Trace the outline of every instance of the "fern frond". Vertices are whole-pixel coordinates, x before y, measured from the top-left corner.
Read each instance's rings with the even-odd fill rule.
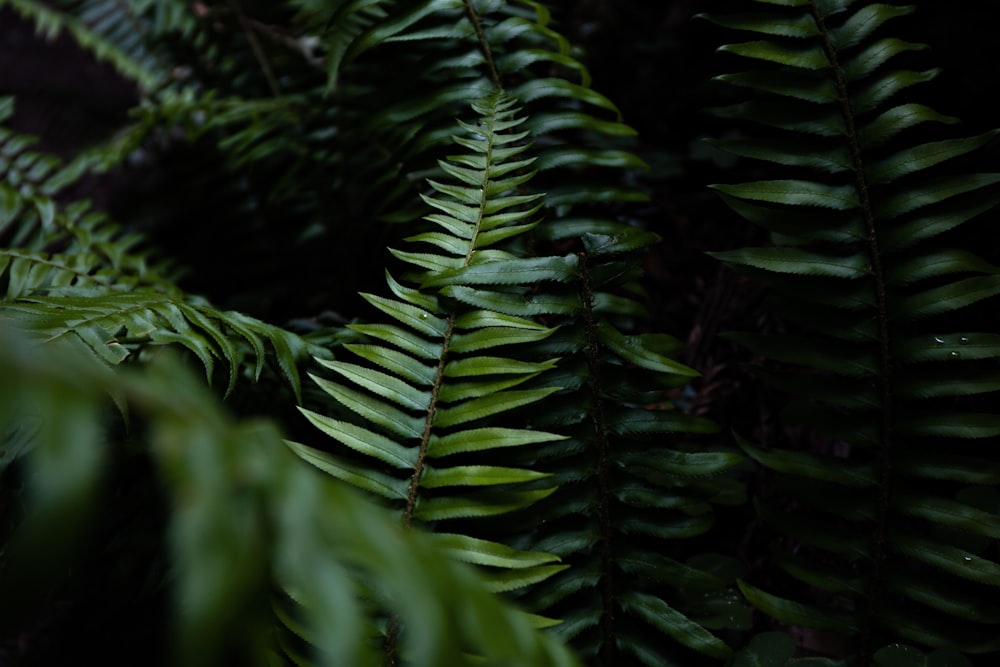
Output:
[[[155,290],[138,289],[116,294],[112,287],[104,294],[89,296],[44,295],[24,296],[0,306],[4,316],[47,342],[66,337],[77,339],[92,354],[113,365],[120,363],[136,350],[149,345],[177,344],[191,351],[203,364],[208,380],[212,380],[215,358],[224,359],[228,365],[227,394],[235,387],[244,352],[240,348],[245,344],[254,355],[253,378],[259,378],[265,359],[264,339],[270,342],[282,372],[298,394],[299,386],[296,358],[305,355],[305,346],[295,335],[236,312],[223,312],[180,294],[169,295]]]
[[[673,409],[652,413],[633,404],[664,400],[663,388],[695,373],[667,357],[662,337],[628,337],[618,332],[618,320],[643,316],[643,304],[629,296],[641,271],[631,254],[657,240],[655,235],[594,214],[594,206],[646,199],[644,194],[617,184],[619,170],[644,166],[618,142],[633,135],[610,100],[590,89],[590,76],[565,39],[551,27],[549,12],[541,2],[471,2],[355,3],[353,9],[376,4],[385,9],[384,17],[369,16],[352,44],[335,46],[343,54],[335,92],[349,101],[344,119],[359,117],[360,135],[380,153],[352,177],[353,189],[376,201],[384,218],[402,222],[412,218],[413,182],[426,176],[438,196],[424,200],[439,210],[427,219],[438,227],[409,238],[434,247],[434,252],[394,252],[396,257],[416,267],[412,279],[454,304],[517,318],[561,323],[560,331],[533,344],[533,359],[563,358],[547,383],[563,392],[520,407],[534,414],[535,426],[569,434],[570,438],[515,457],[521,466],[550,471],[559,479],[595,483],[589,471],[611,446],[629,449],[620,460],[604,459],[607,468],[622,464],[659,434],[714,429]],[[476,237],[483,246],[466,262],[470,224],[479,219],[475,155],[434,167],[431,157],[451,134],[448,109],[499,82],[526,103],[527,121],[538,154],[536,183],[547,192],[543,205],[548,219],[532,229],[499,213],[496,230],[484,228]],[[589,538],[626,542],[625,532],[654,530],[646,520],[616,527],[588,513],[586,527],[572,526],[574,547],[560,551],[574,566],[547,582],[532,587],[528,600],[538,612],[557,617],[574,608],[587,620],[621,614],[636,620],[638,628],[620,638],[621,651],[614,636],[630,622],[581,635],[577,645],[594,654],[593,645],[604,639],[603,656],[614,665],[671,635],[674,625],[660,622],[662,604],[674,614],[680,608],[696,613],[686,578],[665,584],[654,601],[643,597],[642,573],[616,581],[617,562],[603,561],[600,581],[561,607],[551,591],[586,580],[594,565]],[[728,453],[679,453],[673,471],[652,474],[651,487],[675,484],[674,474],[719,474],[742,458]],[[409,331],[420,322],[393,309],[402,326],[363,329],[385,341],[403,335],[399,344],[429,365],[435,353]],[[581,507],[575,486],[536,503],[527,512],[568,518]],[[525,256],[526,247],[496,253],[492,243],[519,244],[529,229],[536,241],[554,246],[573,242],[583,253]],[[632,363],[675,377],[611,398]],[[720,657],[729,650],[694,621],[673,634],[688,645]],[[704,498],[715,496],[716,479],[691,492],[703,513],[696,523],[677,516],[676,533],[696,534],[710,524]],[[456,334],[451,351],[492,350],[502,340],[489,331],[477,330]],[[352,468],[344,474],[386,496],[398,497],[401,488],[389,479]],[[527,530],[512,541],[549,552],[549,530]],[[584,410],[600,400],[610,404],[607,422],[591,437],[594,425]],[[636,596],[627,610],[600,592],[605,585]],[[412,430],[397,412],[389,416],[379,407],[384,429]],[[506,332],[510,347],[527,341],[531,328]],[[556,631],[571,636],[581,620],[571,613]],[[367,83],[377,75],[384,79],[388,61],[395,83],[374,88]],[[584,385],[591,368],[608,379],[595,390]],[[597,503],[619,504],[611,487],[601,490]],[[584,298],[582,263],[587,263],[592,292]],[[407,380],[423,375],[421,366],[406,365]],[[712,579],[721,597],[733,581]],[[491,390],[509,392],[506,379],[490,385]],[[395,174],[384,170],[386,155],[398,168]],[[420,301],[428,316],[436,312],[436,304]],[[588,345],[586,327],[602,333]],[[562,520],[548,519],[553,531],[563,528]],[[656,558],[648,573],[669,560]],[[453,180],[442,189],[441,171]],[[361,402],[338,389],[340,398]],[[362,155],[374,149],[359,145]],[[550,486],[544,479],[535,488]]]
[[[337,378],[312,377],[340,409],[330,416],[303,409],[307,419],[341,445],[334,453],[291,442],[292,450],[320,469],[386,500],[401,513],[403,524],[454,525],[461,531],[462,520],[506,514],[538,501],[552,492],[548,474],[510,465],[497,453],[512,448],[534,447],[562,439],[560,435],[521,426],[517,413],[558,391],[558,387],[538,386],[536,379],[551,371],[557,359],[534,361],[524,351],[529,344],[552,336],[553,330],[524,318],[466,305],[454,292],[471,284],[502,301],[522,302],[539,280],[569,281],[574,276],[575,262],[560,257],[525,263],[502,248],[533,227],[538,196],[513,194],[531,175],[519,173],[533,161],[523,157],[527,147],[514,99],[500,91],[472,105],[480,117],[477,125],[459,123],[467,134],[454,140],[468,152],[451,157],[441,167],[458,182],[430,182],[435,192],[424,199],[436,212],[424,218],[440,231],[420,233],[411,239],[435,250],[427,253],[396,252],[397,257],[416,268],[403,282],[387,277],[391,296],[362,295],[390,324],[353,324],[349,327],[367,336],[367,342],[345,346],[355,359],[321,362]],[[457,558],[484,566],[492,589],[500,591],[531,585],[565,568],[550,554],[521,552],[465,533],[444,536],[443,541]],[[396,629],[389,627],[387,650],[394,651]],[[504,239],[494,233],[510,230]]]
[[[281,298],[267,293],[268,278],[281,270],[273,258],[274,242],[319,266],[331,252],[376,238],[382,221],[409,221],[421,216],[426,177],[438,181],[447,175],[436,162],[451,142],[454,116],[495,86],[484,49],[488,50],[505,87],[531,99],[526,127],[537,137],[542,188],[551,194],[546,201],[550,218],[568,216],[569,196],[607,202],[643,198],[603,177],[614,166],[642,164],[617,145],[635,133],[620,121],[616,107],[589,87],[589,76],[563,37],[553,30],[544,6],[511,2],[308,2],[304,0],[257,8],[240,23],[229,6],[211,6],[200,20],[190,52],[174,52],[174,71],[182,72],[183,86],[169,86],[144,102],[136,113],[140,121],[117,141],[124,150],[144,140],[174,145],[181,136],[203,148],[215,146],[222,165],[204,160],[185,165],[176,177],[183,196],[149,204],[158,219],[174,215],[180,225],[191,217],[189,210],[173,211],[189,197],[198,202],[209,196],[216,204],[210,225],[198,229],[209,245],[223,242],[236,254],[255,257],[254,295],[246,295],[248,280],[230,279],[239,299],[230,304],[244,309]],[[318,311],[331,293],[352,294],[378,278],[360,267],[335,278],[319,270],[311,277]],[[248,43],[253,33],[280,87],[277,94],[262,84],[261,67]],[[562,173],[586,176],[587,187],[564,190]],[[96,163],[122,157],[122,151],[100,151],[88,168],[105,169]],[[215,270],[210,259],[197,256],[189,262],[205,275]],[[282,238],[263,224],[276,215],[282,219]],[[579,135],[597,139],[582,149],[574,139]],[[149,24],[153,5],[144,6],[140,17]],[[488,233],[499,241],[511,231],[505,228]],[[261,234],[246,234],[248,221]],[[324,73],[331,90],[323,96]],[[296,13],[285,28],[288,9]]]
[[[562,357],[559,372],[550,380],[566,388],[547,401],[545,413],[533,416],[538,425],[570,436],[527,455],[533,468],[552,472],[560,486],[554,494],[534,505],[524,523],[522,541],[559,556],[572,567],[527,591],[524,602],[540,613],[565,620],[552,631],[566,638],[589,660],[601,665],[662,664],[664,660],[681,658],[685,648],[717,658],[727,657],[731,650],[705,626],[717,628],[718,615],[708,610],[715,598],[731,597],[735,575],[717,576],[702,568],[712,562],[718,568],[724,559],[679,559],[680,541],[702,535],[712,526],[712,506],[727,483],[717,478],[744,460],[737,452],[710,451],[688,441],[698,433],[714,433],[718,428],[709,421],[687,415],[669,401],[667,389],[683,384],[698,373],[670,358],[680,343],[662,334],[625,335],[615,323],[623,308],[602,306],[602,295],[612,296],[632,280],[638,252],[652,240],[649,235],[630,234],[605,221],[604,228],[619,235],[584,235],[578,280],[579,304],[551,341],[541,342],[539,353],[557,351]]]
[[[775,296],[776,310],[795,325],[795,336],[738,336],[750,349],[789,366],[764,372],[764,380],[794,395],[783,414],[786,421],[807,427],[826,442],[816,451],[762,447],[743,442],[745,452],[773,472],[785,495],[802,508],[797,512],[782,511],[776,501],[760,502],[759,511],[775,528],[803,546],[794,560],[782,551],[776,562],[787,574],[812,588],[801,600],[785,599],[745,584],[742,590],[758,608],[786,623],[825,628],[853,638],[862,664],[888,664],[890,649],[875,650],[885,641],[906,641],[976,653],[998,650],[995,616],[964,611],[981,604],[987,610],[998,586],[996,553],[970,537],[991,534],[1000,517],[994,504],[978,500],[976,489],[985,479],[972,468],[992,468],[985,447],[1000,421],[989,404],[975,397],[997,390],[1000,372],[989,349],[994,333],[967,333],[964,313],[1000,293],[996,267],[954,232],[997,204],[998,174],[952,175],[941,167],[988,144],[996,131],[960,139],[913,139],[917,125],[954,121],[903,96],[938,72],[899,69],[895,63],[922,46],[878,34],[914,8],[881,3],[786,2],[758,14],[710,17],[715,23],[753,34],[755,40],[722,48],[761,68],[717,78],[749,89],[755,99],[721,111],[723,116],[783,129],[778,135],[718,143],[734,153],[772,163],[776,179],[715,187],[739,214],[771,231],[772,246],[714,253],[720,260],[760,278]],[[986,345],[965,359],[963,347],[975,341]],[[938,460],[941,466],[931,473],[928,460]],[[928,589],[913,584],[915,571]],[[767,114],[780,104],[781,116]]]

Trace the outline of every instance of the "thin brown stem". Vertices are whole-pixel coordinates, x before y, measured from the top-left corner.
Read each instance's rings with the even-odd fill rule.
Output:
[[[477,12],[472,4],[471,0],[464,0],[465,12],[473,26],[482,52],[488,68],[491,81],[497,89],[502,89],[502,84],[500,75],[495,63],[490,45],[487,39],[481,22]]]
[[[443,383],[449,348],[455,325],[455,315],[448,317],[447,329],[443,337],[442,347],[439,357],[426,414],[424,428],[421,439],[416,463],[410,481],[403,517],[403,525],[409,527],[412,521],[419,494],[422,475],[425,467],[428,448],[433,432],[433,423],[437,410],[439,393]]]

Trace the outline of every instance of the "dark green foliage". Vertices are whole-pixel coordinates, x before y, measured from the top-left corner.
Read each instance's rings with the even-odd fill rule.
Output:
[[[422,535],[402,531],[392,518],[340,485],[333,485],[302,466],[287,451],[274,424],[259,420],[236,423],[222,414],[202,384],[170,358],[158,359],[147,372],[107,374],[103,366],[55,343],[42,353],[5,330],[1,337],[0,372],[10,381],[3,385],[3,406],[16,408],[3,415],[2,428],[38,423],[29,489],[32,511],[6,545],[0,581],[3,603],[0,621],[5,632],[47,595],[80,550],[90,549],[84,538],[100,480],[106,459],[114,455],[102,429],[100,404],[107,393],[122,395],[149,424],[150,450],[163,490],[174,504],[169,530],[172,590],[178,612],[174,621],[175,644],[143,646],[148,659],[165,650],[178,665],[218,664],[222,653],[241,646],[243,659],[258,662],[273,654],[265,596],[273,580],[291,589],[307,611],[305,625],[325,651],[322,665],[377,665],[377,656],[357,625],[367,614],[349,592],[360,578],[426,641],[413,643],[408,657],[417,665],[465,664],[461,651],[471,651],[501,663],[576,665],[564,649],[533,630],[522,613],[503,606],[470,571],[448,559]]]
[[[715,253],[719,259],[759,277],[768,286],[776,312],[786,317],[795,333],[767,336],[738,334],[734,339],[775,363],[761,377],[791,395],[782,418],[817,435],[788,447],[740,441],[746,453],[773,472],[777,495],[756,500],[760,515],[788,540],[774,550],[774,564],[810,588],[796,598],[778,596],[744,582],[740,587],[754,605],[777,620],[848,636],[861,664],[909,664],[910,658],[887,658],[882,643],[904,641],[975,654],[997,652],[995,600],[998,586],[996,488],[988,442],[999,433],[1000,416],[978,397],[999,388],[1000,371],[987,347],[994,334],[977,329],[977,305],[1000,291],[995,265],[960,245],[959,229],[996,205],[998,174],[953,174],[944,165],[986,145],[997,132],[959,139],[936,137],[921,126],[954,121],[911,100],[911,87],[937,74],[899,68],[904,54],[924,47],[886,36],[892,20],[914,9],[885,3],[777,2],[785,8],[744,15],[710,17],[717,24],[743,31],[754,40],[725,46],[722,50],[751,60],[757,69],[717,78],[750,89],[753,100],[720,111],[723,116],[786,129],[774,135],[749,126],[744,137],[716,144],[739,155],[775,163],[773,180],[715,187],[738,213],[769,231],[773,245]],[[780,103],[781,122],[768,111]]]
[[[669,656],[685,656],[672,642],[718,659],[728,656],[730,648],[705,628],[727,627],[710,611],[712,597],[726,595],[724,589],[734,581],[705,570],[727,570],[726,558],[688,553],[685,561],[674,558],[676,541],[695,537],[711,530],[713,504],[740,500],[740,485],[714,479],[741,462],[739,453],[707,450],[684,436],[716,432],[714,423],[682,413],[671,401],[668,390],[683,385],[698,373],[669,357],[681,347],[677,340],[662,334],[624,335],[618,327],[643,312],[641,302],[635,298],[636,252],[653,242],[649,234],[607,219],[581,221],[554,220],[551,227],[557,235],[574,228],[581,230],[573,309],[558,314],[559,332],[539,345],[542,351],[555,350],[562,356],[553,383],[563,386],[534,418],[538,426],[566,434],[569,438],[525,455],[533,468],[551,472],[560,488],[526,512],[529,543],[558,555],[571,566],[526,593],[525,603],[565,622],[552,630],[568,638],[591,664],[658,664]],[[695,590],[704,604],[684,598]],[[547,234],[543,222],[538,235]]]
[[[452,557],[477,564],[488,587],[500,592],[531,586],[587,558],[585,549],[560,565],[560,555],[532,547],[544,537],[528,526],[514,533],[474,520],[511,512],[553,494],[556,473],[532,469],[561,451],[574,457],[582,444],[591,460],[604,459],[610,439],[645,441],[656,433],[715,430],[708,422],[687,418],[668,406],[664,391],[679,382],[661,379],[639,393],[602,387],[600,365],[634,365],[682,380],[697,374],[666,356],[676,351],[676,342],[658,336],[626,336],[618,331],[644,313],[637,291],[638,255],[656,236],[599,215],[595,205],[642,200],[643,196],[601,175],[643,163],[614,144],[632,134],[610,102],[589,88],[588,71],[572,56],[568,41],[548,27],[548,9],[532,2],[345,3],[333,6],[291,2],[299,28],[322,36],[293,62],[260,39],[264,14],[251,19],[237,3],[207,7],[203,17],[244,32],[246,40],[226,43],[228,32],[200,22],[154,20],[169,4],[134,5],[135,14],[112,13],[109,2],[67,3],[67,14],[54,15],[30,2],[18,7],[42,25],[59,24],[137,81],[148,95],[130,127],[109,145],[94,147],[73,163],[79,170],[106,171],[129,152],[170,132],[215,149],[219,159],[194,166],[193,179],[210,178],[214,198],[245,201],[212,223],[222,230],[230,217],[260,225],[279,211],[297,247],[341,238],[342,219],[316,221],[321,211],[351,211],[354,225],[383,219],[407,224],[406,239],[422,248],[393,252],[411,271],[388,282],[392,296],[364,295],[389,324],[354,323],[331,339],[345,343],[334,359],[316,359],[337,381],[315,375],[321,391],[305,416],[344,448],[291,444],[305,460],[398,506],[405,525],[414,522],[440,531],[438,542]],[[138,344],[139,322],[156,324],[165,315],[131,291],[125,304],[109,278],[111,293],[92,306],[75,293],[62,305],[108,328],[121,321],[122,332],[83,336],[112,364],[126,359],[115,345]],[[680,617],[657,592],[624,580],[615,585],[625,599],[589,599],[597,617],[627,612],[651,624],[647,628],[720,655],[728,649],[689,619],[680,633],[653,617],[663,608]],[[229,358],[238,353],[224,346],[235,332],[263,352],[245,315],[198,311],[201,303],[176,308],[202,329],[181,328],[172,339],[196,353],[211,376],[213,343]],[[380,582],[358,578],[358,591],[389,613],[351,626],[359,641],[383,633],[388,659],[416,660],[413,619],[379,595]],[[342,664],[358,664],[349,651],[303,627],[298,617],[312,613],[302,589],[287,590],[305,609],[277,601],[280,622],[304,641],[282,634],[282,651],[300,661],[312,645]],[[154,67],[164,42],[181,33],[197,46],[197,62],[156,82],[128,67],[130,57]],[[559,425],[573,435],[547,432],[538,426],[579,399],[610,403],[598,442],[582,436],[577,418]],[[678,453],[654,478],[715,474],[739,459]],[[463,154],[440,160],[453,145],[454,117],[471,103],[483,119],[454,140]],[[122,41],[125,23],[149,38],[148,46],[106,51],[101,40]],[[619,662],[613,628],[603,633],[605,661]],[[431,638],[433,651],[453,652],[440,664],[454,664],[458,645]],[[622,637],[626,652],[643,654],[642,639]],[[706,507],[685,509],[700,515],[695,532],[708,527]],[[558,611],[543,596],[531,603],[540,612]],[[340,595],[311,603],[346,605],[353,597]],[[272,181],[265,198],[244,184]],[[165,277],[156,287],[189,300]],[[398,84],[371,87],[375,71]],[[599,503],[613,503],[614,484],[599,493]],[[660,404],[654,412],[630,403],[639,398]],[[519,96],[528,116],[517,118],[513,106]],[[10,312],[31,302],[19,292]],[[618,562],[604,558],[605,580]],[[34,328],[49,334],[47,315]],[[233,243],[254,241],[244,230]],[[292,380],[295,367],[279,356]],[[322,58],[324,78],[313,75]],[[528,189],[539,181],[546,194]]]
[[[55,157],[30,151],[31,140],[0,127],[0,149],[2,156],[0,231],[6,247],[0,252],[0,283],[3,287],[5,316],[46,340],[67,338],[113,366],[148,345],[177,343],[191,350],[201,361],[211,381],[215,358],[222,358],[228,366],[227,393],[234,388],[245,350],[255,357],[250,373],[259,379],[265,360],[265,339],[273,346],[279,366],[298,394],[298,375],[295,358],[304,356],[305,346],[296,336],[238,312],[221,312],[200,299],[183,294],[173,283],[171,272],[139,248],[141,237],[123,232],[103,215],[89,210],[89,202],[64,204],[54,199],[58,192],[78,179],[87,165],[82,160],[63,167]],[[8,97],[0,108],[0,122],[9,117],[13,105]]]
[[[842,667],[848,664],[845,660],[818,657],[798,658],[793,657],[795,650],[794,642],[785,634],[774,632],[759,634],[752,640],[747,648],[739,652],[732,663],[733,667]],[[968,667],[970,663],[958,652],[947,650],[938,650],[926,654],[911,646],[895,644],[879,649],[874,655],[872,664],[881,667]]]
[[[349,328],[366,335],[365,341],[344,346],[355,356],[349,361],[322,361],[322,366],[335,373],[336,382],[314,375],[316,382],[340,407],[338,419],[304,409],[309,420],[345,448],[351,459],[293,443],[293,450],[320,469],[387,500],[400,509],[404,526],[415,522],[430,525],[451,519],[498,516],[550,495],[552,488],[520,489],[526,483],[550,477],[545,473],[503,464],[507,448],[528,446],[563,439],[558,434],[512,427],[518,421],[508,413],[543,400],[559,388],[531,385],[532,380],[557,366],[558,358],[532,362],[523,348],[551,336],[554,330],[524,318],[462,304],[461,290],[473,290],[500,303],[516,302],[540,280],[570,281],[576,272],[576,257],[541,257],[522,259],[504,249],[535,227],[539,196],[512,194],[532,177],[520,126],[513,100],[499,91],[472,106],[481,116],[477,125],[461,123],[467,136],[454,138],[468,153],[451,157],[440,166],[456,184],[430,182],[436,193],[424,199],[437,212],[425,217],[440,229],[415,235],[409,240],[431,246],[435,252],[393,252],[396,256],[421,270],[409,277],[418,287],[407,287],[388,277],[393,298],[364,295],[388,320],[389,324],[351,324]],[[498,591],[525,585],[563,568],[551,564],[559,559],[549,554],[516,553],[506,546],[450,534],[450,551],[458,558],[503,569],[490,578]]]
[[[849,0],[759,0],[691,26],[701,40],[739,33],[718,58],[751,69],[718,76],[729,102],[713,111],[725,137],[682,158],[648,149],[594,84],[583,53],[562,31],[588,41],[612,30],[594,17],[654,15],[635,3],[510,0],[0,0],[49,38],[59,33],[132,84],[135,98],[124,125],[56,158],[18,131],[14,98],[0,102],[0,663],[200,664],[725,666],[730,667],[966,667],[991,664],[999,653],[1000,473],[992,447],[1000,432],[995,301],[1000,284],[990,228],[1000,175],[965,169],[994,142],[995,132],[953,133],[955,121],[916,97],[938,76],[925,46],[905,41],[914,8]],[[678,325],[670,319],[691,307],[720,308],[733,278],[697,276],[694,294],[673,288],[694,260],[664,266],[660,235],[710,234],[720,228],[658,178],[683,163],[698,180],[700,151],[725,169],[720,199],[760,232],[715,239],[717,257],[758,284],[771,316],[743,304],[758,330],[726,335],[759,362],[760,391],[729,371],[730,348],[715,336],[725,314]],[[653,86],[667,97],[638,114],[647,121],[691,101],[666,70]],[[660,29],[634,24],[615,52],[651,54],[674,46],[621,44]],[[107,213],[80,197],[116,189]],[[628,81],[605,50],[592,65]],[[180,367],[202,367],[213,392]],[[676,24],[686,3],[661,12]],[[219,400],[241,418],[222,417]]]
[[[425,219],[438,227],[408,238],[432,246],[433,252],[393,251],[396,257],[421,270],[410,278],[422,287],[418,292],[390,280],[392,290],[404,303],[366,296],[367,300],[396,321],[391,325],[355,325],[351,328],[403,348],[395,351],[369,345],[347,346],[368,361],[363,367],[338,361],[324,365],[365,388],[364,393],[322,379],[322,388],[380,430],[374,434],[351,423],[306,412],[311,420],[349,449],[381,460],[381,471],[296,446],[306,458],[337,476],[400,504],[405,519],[442,520],[510,512],[529,501],[531,524],[502,539],[533,550],[550,551],[567,564],[552,567],[536,556],[491,565],[536,565],[532,570],[495,575],[498,590],[534,585],[524,600],[533,610],[565,620],[556,630],[608,665],[648,658],[648,645],[673,640],[719,658],[729,648],[665,601],[678,595],[651,590],[639,580],[664,566],[675,574],[660,580],[667,590],[685,590],[689,577],[705,588],[722,589],[726,582],[648,550],[626,547],[629,533],[663,539],[700,534],[711,526],[710,500],[722,492],[707,481],[690,490],[684,477],[716,475],[740,461],[739,455],[665,452],[663,465],[649,469],[639,459],[652,447],[651,438],[665,433],[714,431],[714,425],[670,410],[665,391],[697,373],[666,357],[679,346],[666,336],[623,336],[612,320],[628,322],[642,314],[642,302],[630,296],[638,270],[635,253],[656,240],[652,234],[598,215],[574,216],[571,206],[640,199],[640,194],[614,185],[595,188],[577,174],[583,165],[619,168],[639,164],[630,154],[614,148],[576,148],[559,137],[566,129],[627,137],[627,127],[565,108],[582,102],[613,109],[602,97],[561,78],[532,79],[508,63],[555,62],[588,82],[585,69],[569,56],[562,39],[546,27],[545,9],[530,2],[536,22],[501,3],[468,4],[463,15],[456,3],[431,3],[394,23],[392,13],[367,29],[371,40],[406,35],[428,49],[438,49],[441,37],[467,41],[472,53],[458,60],[457,78],[480,76],[476,87],[525,78],[514,90],[527,99],[526,112],[556,98],[515,126],[524,132],[503,140],[493,119],[462,127],[484,138],[455,137],[462,149],[475,151],[438,163],[448,181],[429,180],[436,196],[422,198],[436,211]],[[451,426],[466,424],[491,437],[463,455],[460,476],[434,468],[437,446],[469,437]],[[522,33],[561,51],[506,54],[508,36]],[[412,117],[411,133],[430,149],[439,134],[430,115]],[[578,512],[583,503],[606,508],[621,502],[649,510],[616,527],[617,509]],[[643,368],[663,378],[622,391],[625,365]],[[516,431],[483,426],[499,416],[503,425],[522,423],[532,428],[533,438],[516,437]],[[574,241],[578,254],[540,256],[540,243],[565,245]],[[529,482],[531,491],[491,493],[477,486]],[[469,488],[462,496],[430,483],[438,476]],[[523,159],[525,147],[509,144],[530,134],[539,158]],[[371,412],[371,391],[398,404]],[[560,185],[543,196],[530,193],[538,180]],[[452,22],[449,28],[419,28],[409,20]],[[559,327],[535,330],[527,319],[541,316]],[[485,529],[465,523],[441,529],[475,533]],[[337,84],[346,87],[350,57],[344,60]],[[582,525],[566,516],[569,509],[591,517]],[[529,166],[540,168],[538,178],[515,175]],[[383,46],[357,36],[358,50]],[[525,468],[494,467],[504,458]],[[638,407],[638,401],[661,404],[657,411]],[[665,615],[682,622],[679,628],[659,620]],[[673,487],[662,503],[648,500]],[[552,479],[569,485],[553,494]],[[535,529],[539,516],[545,517],[546,530]],[[408,110],[422,108],[410,99],[403,103]],[[537,221],[539,208],[554,219]],[[627,471],[620,480],[612,469],[621,466]],[[636,620],[611,623],[619,614]],[[512,407],[522,416],[501,416]],[[385,121],[374,128],[397,130]],[[468,400],[451,406],[449,396]],[[411,76],[428,77],[427,67]],[[645,629],[625,630],[636,621]],[[581,593],[563,600],[571,588]],[[551,582],[538,582],[562,570]],[[549,429],[566,435],[544,436]]]

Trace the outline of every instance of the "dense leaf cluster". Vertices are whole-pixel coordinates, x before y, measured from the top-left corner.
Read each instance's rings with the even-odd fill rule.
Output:
[[[680,362],[681,341],[650,329],[644,265],[660,238],[631,214],[645,202],[634,134],[613,102],[595,90],[580,51],[559,31],[551,3],[534,0],[132,0],[0,0],[48,38],[63,34],[136,86],[128,123],[74,154],[55,157],[12,128],[17,99],[0,97],[0,614],[0,663],[55,664],[91,651],[104,664],[174,661],[178,664],[486,665],[971,666],[997,659],[1000,477],[995,451],[998,334],[985,314],[1000,288],[993,250],[974,245],[997,202],[998,175],[962,172],[996,132],[955,139],[948,118],[913,96],[938,70],[909,69],[924,49],[889,32],[913,7],[856,0],[757,0],[735,14],[708,14],[713,38],[747,37],[719,48],[721,57],[753,68],[715,77],[728,86],[729,104],[713,110],[726,137],[711,143],[753,164],[753,181],[712,186],[731,209],[761,231],[757,245],[711,253],[759,285],[768,306],[761,330],[728,335],[758,360],[756,375],[782,408],[748,424],[729,415],[701,416],[707,388],[726,383]],[[142,174],[153,183],[111,217],[78,197],[86,183]],[[124,622],[132,638],[116,647],[107,629]],[[179,367],[188,361],[204,369],[209,388]],[[223,398],[233,411],[258,418],[234,421],[219,411]],[[385,272],[370,259],[387,246]],[[81,648],[61,653],[59,637]]]

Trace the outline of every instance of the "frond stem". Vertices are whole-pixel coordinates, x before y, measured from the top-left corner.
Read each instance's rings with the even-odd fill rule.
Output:
[[[438,398],[443,381],[445,367],[455,323],[455,316],[451,315],[448,319],[447,328],[443,337],[441,352],[439,356],[427,411],[417,459],[411,476],[403,518],[403,526],[410,526],[418,497],[422,475],[425,465],[427,451],[433,430],[433,421],[436,414],[438,403]]]
[[[433,430],[432,426],[437,409],[439,395],[444,376],[444,370],[454,328],[455,315],[448,317],[448,324],[443,340],[427,410],[423,432],[421,438],[416,462],[410,480],[402,522],[403,526],[408,528],[411,524],[421,485],[422,476],[425,466],[427,451]],[[400,627],[398,617],[394,614],[389,620],[387,631],[383,644],[386,667],[393,667],[398,664],[397,646]]]
[[[878,360],[879,375],[877,380],[880,399],[879,447],[878,451],[880,471],[877,514],[873,537],[872,569],[869,586],[868,604],[862,630],[861,647],[861,664],[869,664],[875,647],[879,612],[884,590],[883,581],[886,568],[886,538],[893,472],[892,446],[893,400],[891,385],[892,360],[885,272],[883,267],[876,220],[871,202],[860,142],[849,97],[847,83],[822,12],[815,0],[810,0],[810,6],[823,37],[823,46],[833,72],[852,156],[855,184],[866,226],[868,251],[875,290],[879,347]]]
[[[501,77],[495,63],[490,45],[486,38],[485,33],[477,12],[470,0],[464,0],[465,11],[475,31],[489,71],[491,81],[497,89],[502,89]]]

